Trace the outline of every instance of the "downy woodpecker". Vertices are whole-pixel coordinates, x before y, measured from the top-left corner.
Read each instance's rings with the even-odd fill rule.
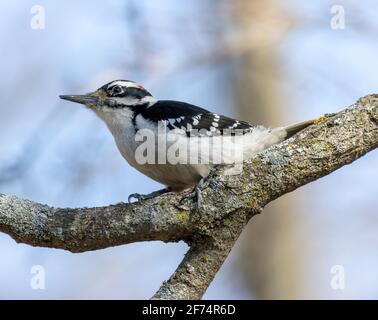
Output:
[[[142,86],[132,81],[126,80],[115,80],[90,93],[83,95],[61,95],[59,98],[83,104],[97,114],[106,124],[113,136],[120,152],[130,165],[149,177],[165,185],[167,188],[145,195],[133,194],[129,196],[129,203],[132,198],[139,200],[146,199],[171,191],[180,191],[194,186],[198,202],[200,194],[198,186],[209,173],[212,167],[216,165],[239,163],[252,157],[259,152],[290,137],[299,131],[312,124],[314,121],[307,121],[291,126],[271,129],[216,114],[194,105],[182,102],[166,100],[157,100]],[[147,132],[152,134],[149,145],[143,147],[148,137]],[[147,153],[153,154],[147,161],[144,156]],[[143,146],[141,151],[137,149]]]

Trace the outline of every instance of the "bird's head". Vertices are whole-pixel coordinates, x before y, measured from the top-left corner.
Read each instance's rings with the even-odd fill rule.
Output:
[[[60,98],[78,103],[83,104],[96,112],[105,112],[108,110],[112,110],[122,108],[135,108],[139,106],[149,106],[155,103],[156,99],[142,86],[132,81],[126,80],[115,80],[104,85],[94,92],[82,95],[60,95]]]

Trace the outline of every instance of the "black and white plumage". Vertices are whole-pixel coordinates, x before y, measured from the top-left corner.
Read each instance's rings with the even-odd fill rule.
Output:
[[[207,176],[213,166],[217,164],[239,164],[272,145],[280,142],[314,122],[309,121],[292,126],[272,129],[267,128],[213,113],[205,109],[183,102],[156,99],[142,86],[132,81],[124,80],[115,80],[103,86],[94,92],[84,95],[60,96],[64,99],[84,104],[95,112],[106,124],[113,135],[118,148],[124,158],[136,169],[153,179],[165,185],[171,190],[177,191],[194,186],[202,179]],[[140,149],[145,140],[140,139],[141,132],[148,130],[153,133],[153,161],[141,163],[140,159],[141,155]],[[163,148],[161,139],[162,135],[167,145]],[[193,152],[198,146],[202,146],[199,153]],[[174,146],[177,150],[171,154],[169,153]],[[202,150],[203,144],[206,148]]]
[[[164,121],[169,129],[184,129],[188,137],[196,130],[208,130],[208,136],[226,133],[225,131],[229,130],[233,135],[236,130],[243,130],[246,132],[253,130],[253,126],[251,124],[213,113],[210,112],[205,109],[187,103],[167,100],[162,100],[157,102],[150,108],[139,110],[140,114],[147,119],[154,122]]]

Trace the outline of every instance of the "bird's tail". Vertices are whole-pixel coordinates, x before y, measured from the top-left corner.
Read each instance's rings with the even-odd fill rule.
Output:
[[[290,138],[291,137],[300,131],[313,124],[317,121],[315,120],[309,120],[307,121],[306,121],[292,125],[285,127],[285,129],[287,133],[286,139]]]

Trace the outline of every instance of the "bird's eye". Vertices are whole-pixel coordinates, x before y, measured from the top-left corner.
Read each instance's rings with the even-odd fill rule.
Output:
[[[118,86],[114,86],[112,89],[111,93],[114,95],[118,95],[122,93],[123,91],[122,87]]]

